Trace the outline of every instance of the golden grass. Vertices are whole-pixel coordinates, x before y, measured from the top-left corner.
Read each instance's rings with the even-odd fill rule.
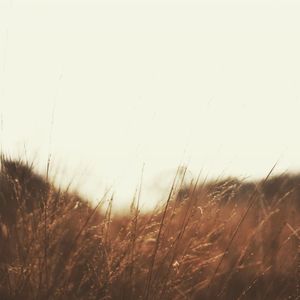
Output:
[[[183,186],[182,172],[177,174],[166,202],[151,212],[141,213],[139,207],[139,195],[133,199],[130,213],[125,216],[112,214],[113,199],[107,195],[94,208],[78,195],[58,190],[43,178],[32,171],[32,167],[19,161],[2,159],[0,177],[0,299],[163,299],[300,299],[300,176],[294,175],[271,176],[258,183],[244,183],[234,179],[205,183],[194,182],[189,186]]]

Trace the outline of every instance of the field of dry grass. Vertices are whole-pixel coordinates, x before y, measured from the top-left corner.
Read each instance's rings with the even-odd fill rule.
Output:
[[[184,171],[176,175],[167,199],[151,212],[140,212],[139,193],[133,198],[130,213],[124,216],[112,214],[113,198],[108,194],[94,207],[74,193],[57,189],[43,177],[34,173],[30,165],[2,158],[0,177],[0,299],[125,299],[273,299],[300,299],[300,175],[269,176],[259,182],[242,182],[232,178],[210,182],[199,182],[195,179],[189,186],[183,184]]]

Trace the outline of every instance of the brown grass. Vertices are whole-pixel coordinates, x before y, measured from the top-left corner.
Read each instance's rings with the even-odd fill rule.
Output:
[[[188,186],[183,185],[184,172],[178,172],[165,203],[151,212],[141,213],[139,207],[139,194],[133,199],[130,213],[125,216],[112,214],[113,198],[107,193],[94,208],[86,201],[77,195],[56,189],[42,177],[33,172],[31,165],[7,159],[2,159],[0,177],[0,299],[173,299],[300,299],[300,175],[269,176],[261,182],[247,183],[231,178],[208,183],[195,181]]]

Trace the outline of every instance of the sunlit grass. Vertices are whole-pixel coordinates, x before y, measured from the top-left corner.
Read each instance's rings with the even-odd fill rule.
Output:
[[[232,178],[210,182],[200,182],[196,179],[188,185],[184,184],[185,169],[179,168],[166,201],[150,212],[141,212],[139,205],[139,190],[133,198],[130,211],[127,215],[113,214],[114,198],[109,190],[94,207],[76,194],[57,189],[43,177],[35,174],[31,166],[22,162],[2,158],[0,180],[0,299],[295,299],[299,298],[300,246],[300,175],[269,176],[260,182],[242,182]]]

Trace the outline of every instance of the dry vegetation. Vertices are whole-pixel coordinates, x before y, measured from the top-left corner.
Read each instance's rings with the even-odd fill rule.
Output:
[[[247,183],[232,179],[206,183],[192,182],[189,187],[183,184],[184,171],[177,174],[168,198],[162,205],[150,213],[141,213],[139,209],[139,195],[133,199],[130,214],[124,216],[112,215],[113,198],[106,194],[96,207],[92,207],[77,195],[56,189],[42,177],[35,174],[30,166],[18,161],[2,159],[0,177],[0,299],[172,299],[300,299],[300,176],[293,175],[269,176],[261,182]]]

